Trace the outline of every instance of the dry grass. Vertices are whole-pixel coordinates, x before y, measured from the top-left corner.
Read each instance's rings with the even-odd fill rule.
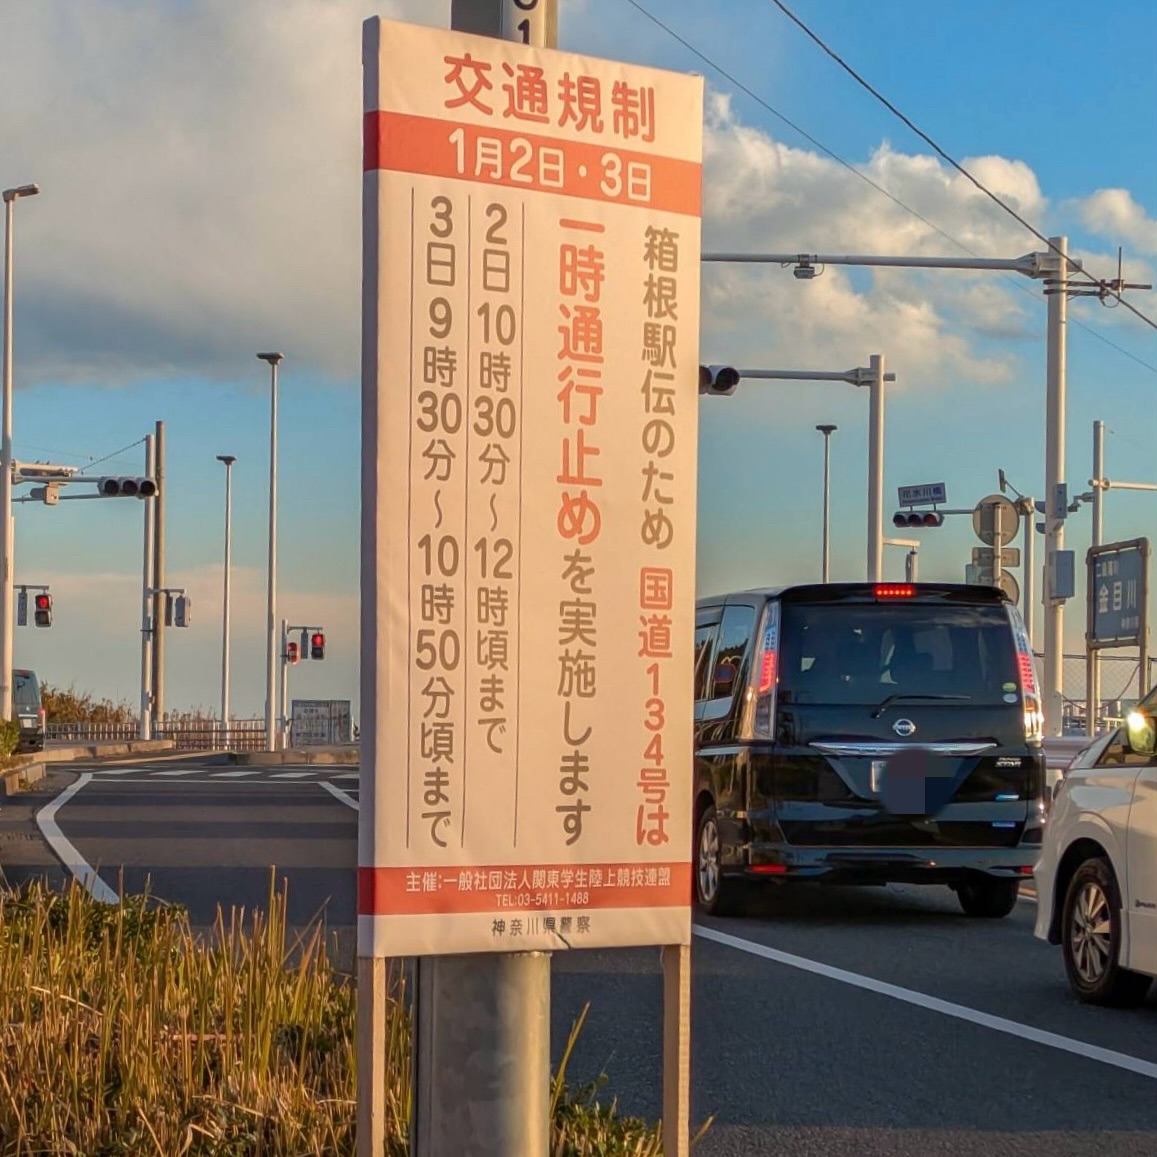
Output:
[[[285,896],[271,887],[266,911],[219,916],[211,942],[192,933],[185,912],[142,897],[128,897],[118,905],[100,905],[75,885],[61,893],[36,884],[19,891],[0,888],[0,1157],[144,1157],[343,1157],[355,1152],[355,989],[330,963],[320,922],[292,939],[287,933]],[[582,1024],[581,1017],[552,1086],[553,1157],[657,1157],[662,1152],[655,1128],[598,1103],[601,1081],[573,1092],[566,1085],[566,1064]],[[411,1105],[409,1025],[404,974],[394,973],[387,1016],[389,1155],[405,1155]]]

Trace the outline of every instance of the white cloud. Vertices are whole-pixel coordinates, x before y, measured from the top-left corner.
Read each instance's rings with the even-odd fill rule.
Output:
[[[68,3],[15,0],[5,5],[0,30],[0,73],[5,79],[4,137],[0,145],[7,173],[42,186],[42,197],[20,206],[20,300],[27,313],[20,340],[24,378],[113,382],[150,375],[229,374],[266,343],[290,347],[297,360],[329,375],[353,377],[359,358],[360,19],[374,13],[445,24],[448,0],[192,0],[179,4],[139,4],[121,0],[74,0]]]
[[[449,0],[183,0],[181,4],[143,5],[123,0],[10,0],[0,18],[0,68],[7,96],[0,151],[13,180],[38,180],[44,196],[20,206],[18,258],[21,381],[123,382],[141,377],[238,376],[259,347],[283,348],[305,372],[346,380],[356,377],[359,357],[360,19],[374,12],[446,25]],[[952,385],[960,376],[999,385],[1016,379],[1017,343],[1039,331],[1039,315],[1005,278],[836,268],[802,286],[781,270],[714,269],[704,277],[704,353],[764,365],[858,364],[869,352],[884,351],[904,383]],[[824,155],[789,146],[736,118],[727,97],[711,92],[707,113],[704,240],[708,248],[933,255],[959,252],[938,231]],[[857,167],[864,175],[977,253],[1010,256],[1038,247],[1029,235],[965,179],[933,157],[901,153],[885,142]],[[1042,221],[1051,209],[1031,168],[1016,159],[982,155],[966,163],[1029,220]],[[1086,214],[1147,237],[1157,227],[1122,191],[1102,190],[1085,205]]]
[[[1087,228],[1099,236],[1150,255],[1157,255],[1157,220],[1147,214],[1144,208],[1135,201],[1128,190],[1117,188],[1099,190],[1078,204],[1078,210]]]

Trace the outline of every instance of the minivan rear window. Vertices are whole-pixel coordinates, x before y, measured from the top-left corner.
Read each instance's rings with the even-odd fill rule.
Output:
[[[1018,702],[1010,697],[1019,691],[1014,638],[1005,607],[922,604],[784,604],[778,690],[783,703],[875,706],[890,695],[948,695],[979,706]]]
[[[32,709],[39,710],[41,703],[38,682],[34,674],[23,672],[14,672],[13,699],[15,706]]]

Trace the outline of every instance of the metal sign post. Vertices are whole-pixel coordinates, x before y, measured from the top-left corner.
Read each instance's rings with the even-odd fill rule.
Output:
[[[1134,646],[1139,648],[1138,699],[1147,691],[1149,649],[1148,628],[1150,541],[1145,537],[1091,547],[1086,555],[1087,577],[1087,611],[1086,644],[1087,666],[1086,722],[1088,734],[1093,735],[1101,704],[1091,698],[1088,675],[1094,658],[1101,649]]]
[[[414,1153],[422,1157],[545,1157],[549,1140],[549,953],[582,947],[668,945],[669,997],[685,1014],[691,897],[691,717],[703,79],[375,18],[364,23],[362,690],[363,718],[358,894],[359,1154],[381,1157],[385,956],[419,957]],[[671,1157],[686,1154],[686,1064],[672,1078]],[[684,1014],[672,1038],[688,1051]]]

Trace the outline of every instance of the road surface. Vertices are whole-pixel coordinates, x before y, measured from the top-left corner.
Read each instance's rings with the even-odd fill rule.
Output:
[[[693,960],[693,1073],[695,1118],[717,1118],[697,1153],[700,1157],[946,1155],[969,1157],[1134,1157],[1157,1152],[1157,996],[1135,1011],[1081,1007],[1068,993],[1059,954],[1030,934],[1036,905],[1026,898],[1006,921],[968,921],[947,889],[820,889],[763,898],[742,918],[697,924]],[[235,769],[223,761],[167,760],[79,770],[90,776],[51,815],[60,837],[113,889],[150,887],[156,895],[186,904],[196,924],[211,924],[219,904],[263,905],[273,865],[288,884],[291,922],[304,923],[319,911],[349,941],[353,921],[357,778],[347,767]],[[576,1079],[605,1070],[623,1111],[659,1116],[660,976],[657,950],[579,951],[554,957],[553,1012],[556,1053],[584,1002],[592,1006],[575,1062]],[[55,862],[33,833],[31,816],[74,778],[57,772],[44,791],[0,812],[0,863],[13,875],[43,871]]]

